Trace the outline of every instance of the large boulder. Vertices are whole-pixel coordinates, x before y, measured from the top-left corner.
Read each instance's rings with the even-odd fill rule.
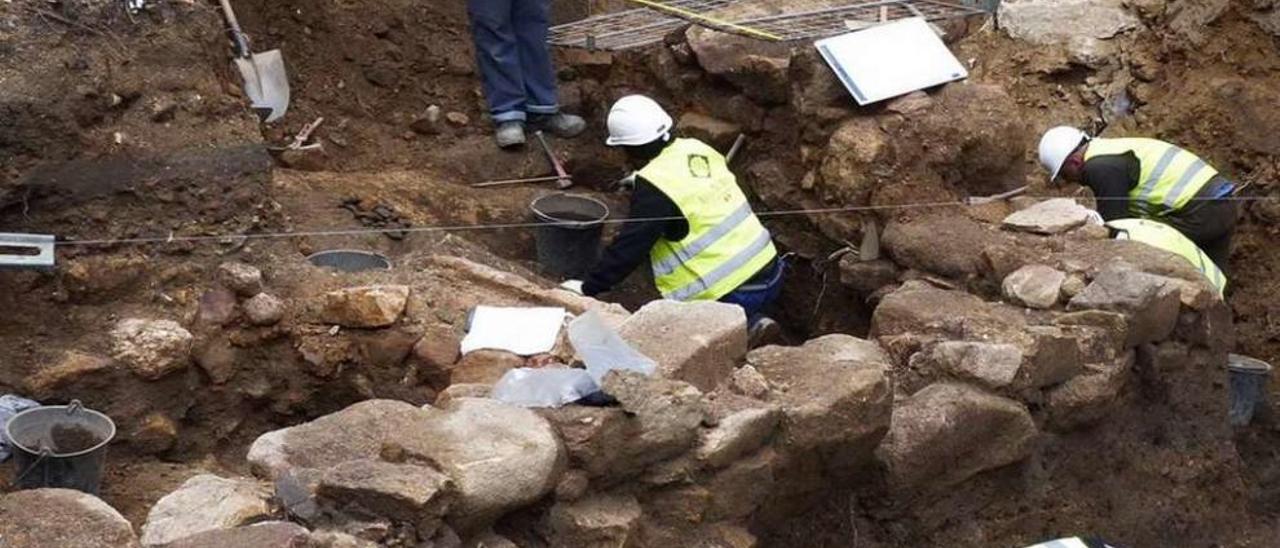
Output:
[[[591,478],[605,478],[624,477],[639,472],[650,460],[642,458],[638,461],[628,461],[622,448],[635,439],[639,421],[619,408],[570,405],[559,408],[541,410],[542,415],[553,424],[565,446],[571,467],[585,471]],[[637,453],[637,457],[645,457],[644,453]]]
[[[1140,26],[1139,20],[1125,8],[1123,0],[1004,0],[999,7],[1000,26],[1012,37],[1040,45],[1060,44],[1079,37],[1098,39],[1107,39]]]
[[[747,352],[747,338],[746,317],[741,307],[725,303],[700,301],[685,303],[667,300],[658,300],[645,305],[625,322],[619,331],[620,336],[639,352],[657,362],[660,375],[688,382],[703,391],[710,391],[729,376]]]
[[[312,547],[310,534],[308,530],[296,524],[282,521],[271,521],[227,529],[212,530],[186,537],[166,545],[165,548],[231,548],[236,547],[269,548],[308,548]]]
[[[567,548],[618,548],[638,545],[638,531],[642,515],[642,508],[633,495],[596,495],[572,502],[560,502],[551,507],[547,515],[547,520],[551,533],[551,546]]]
[[[302,425],[265,433],[250,447],[248,459],[257,471],[274,477],[287,471],[301,477],[316,477],[337,466],[355,459],[379,459],[387,445],[395,446],[406,462],[430,462],[451,479],[458,493],[447,520],[464,530],[487,523],[509,510],[529,504],[553,489],[565,465],[564,450],[551,425],[532,411],[485,399],[460,397],[451,399],[444,408],[419,408],[403,402],[388,400],[368,400]]]
[[[1022,367],[1024,358],[1020,348],[1012,344],[954,341],[943,341],[926,350],[912,356],[911,365],[912,369],[920,370],[930,366],[936,366],[949,375],[958,379],[979,384],[994,389],[999,389],[1011,386],[1017,378]]]
[[[687,31],[687,41],[700,66],[710,74],[722,77],[735,85],[750,98],[767,103],[782,103],[787,101],[789,88],[790,49],[783,44],[777,44],[718,31],[705,27],[695,25]]]
[[[871,330],[872,336],[881,339],[882,345],[886,338],[901,336],[924,338],[940,336],[962,338],[968,334],[987,334],[1020,329],[1026,324],[1020,309],[987,303],[977,296],[962,291],[941,289],[923,282],[914,281],[903,284],[900,288],[885,296],[873,314]]]
[[[161,498],[152,508],[142,529],[142,542],[144,546],[164,546],[177,540],[204,532],[232,528],[270,517],[269,491],[257,482],[245,479],[229,479],[207,474],[191,477],[176,490]]]
[[[115,510],[99,499],[83,492],[65,489],[37,489],[14,492],[0,497],[0,545],[17,548],[137,548],[139,544],[130,523]]]
[[[1127,345],[1131,347],[1167,339],[1176,326],[1181,306],[1181,285],[1166,277],[1131,270],[1109,269],[1100,273],[1082,292],[1071,299],[1068,304],[1068,310],[1099,310],[1123,313],[1128,319],[1128,336]]]
[[[892,393],[887,375],[889,358],[876,343],[844,335],[828,335],[808,342],[798,347],[769,346],[750,352],[748,360],[773,386],[781,387],[772,399],[782,410],[782,419],[777,444],[789,451],[800,452],[822,449],[853,450],[843,453],[856,458],[879,442],[889,425]]]
[[[623,445],[613,450],[620,453],[621,460],[631,465],[624,468],[656,462],[679,455],[696,443],[699,427],[706,415],[702,393],[689,384],[679,381],[615,370],[607,374],[603,382],[602,390],[617,399],[624,411],[633,418],[630,434]]]
[[[384,327],[395,323],[405,308],[411,289],[404,285],[378,285],[342,289],[326,293],[323,297],[321,305],[321,318],[324,322],[349,327],[361,328]]]
[[[328,469],[320,479],[317,494],[339,508],[352,505],[380,517],[413,524],[419,535],[428,536],[439,527],[453,500],[453,487],[450,478],[427,466],[393,463],[370,459],[358,459],[345,462]]]
[[[775,406],[744,408],[720,419],[714,428],[706,432],[696,454],[698,459],[713,467],[724,467],[764,445],[777,428],[782,413]]]
[[[1039,203],[1035,205],[1013,213],[1004,219],[1003,226],[1011,230],[1050,235],[1060,234],[1084,225],[1089,220],[1090,210],[1080,205],[1072,199],[1066,198],[1054,198]]]
[[[978,222],[966,216],[932,216],[904,222],[892,221],[885,227],[882,242],[887,252],[899,265],[957,279],[975,278],[984,273],[987,267],[982,251],[991,246],[1013,246],[1013,237],[989,225]],[[939,235],[945,235],[947,245],[939,245]]]
[[[127,366],[138,376],[147,380],[156,380],[174,372],[184,369],[189,365],[194,336],[175,321],[168,320],[155,320],[130,318],[119,321],[112,331],[112,356]]]
[[[873,315],[871,333],[901,361],[911,360],[917,366],[935,365],[940,372],[997,388],[1021,389],[1042,387],[1066,380],[1082,370],[1082,360],[1079,346],[1071,333],[1059,326],[1029,325],[1023,309],[997,303],[987,303],[969,293],[935,288],[926,284],[909,283],[884,298]],[[1013,350],[1002,345],[1013,345],[1022,358],[1013,361]],[[960,341],[952,344],[939,344],[947,341]],[[932,380],[926,367],[926,380]]]
[[[1051,425],[1057,429],[1071,429],[1095,423],[1106,417],[1115,406],[1131,373],[1134,363],[1134,352],[1131,352],[1108,363],[1089,364],[1087,373],[1070,380],[1048,391],[1047,407]]]
[[[1014,301],[1031,308],[1044,309],[1051,308],[1057,304],[1061,295],[1061,288],[1066,279],[1066,274],[1056,269],[1043,265],[1028,265],[1012,273],[1003,280],[1002,288],[1005,296]]]
[[[727,153],[736,139],[742,133],[742,128],[736,124],[699,113],[695,112],[687,112],[680,117],[676,127],[681,134],[698,139],[718,149]]]
[[[1083,370],[1078,345],[1065,333],[1055,328],[1035,326],[1026,328],[1027,338],[1023,344],[999,342],[963,341],[941,341],[912,356],[910,363],[912,370],[927,375],[935,369],[949,377],[977,384],[993,390],[1016,392],[1053,385],[1069,380]]]
[[[957,484],[979,473],[1023,460],[1031,454],[1038,431],[1027,409],[1017,402],[985,393],[965,385],[955,384],[933,384],[911,396],[894,409],[891,428],[876,454],[885,465],[890,484],[896,488],[912,491],[927,487],[939,489]]]

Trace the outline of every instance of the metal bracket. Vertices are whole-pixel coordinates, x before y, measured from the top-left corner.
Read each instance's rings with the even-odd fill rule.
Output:
[[[48,269],[55,266],[55,236],[51,235],[16,233],[0,233],[0,268],[35,269]]]

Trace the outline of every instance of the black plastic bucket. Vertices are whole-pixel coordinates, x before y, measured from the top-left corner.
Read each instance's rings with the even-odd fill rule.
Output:
[[[535,237],[538,263],[550,275],[572,278],[582,278],[599,258],[603,223],[610,213],[607,204],[585,195],[565,193],[556,193],[536,199],[529,205],[534,217],[542,225],[536,231]]]
[[[18,489],[51,488],[69,488],[97,495],[105,462],[107,446],[116,434],[116,427],[112,420],[104,414],[84,407],[76,400],[69,405],[36,407],[15,415],[5,424],[4,435],[13,449],[15,460],[15,475],[13,485]]]
[[[1251,422],[1256,406],[1265,401],[1266,389],[1272,366],[1260,360],[1241,355],[1229,354],[1228,361],[1231,406],[1229,415],[1231,424],[1235,426],[1245,426]]]
[[[329,250],[315,253],[307,257],[307,261],[315,266],[332,268],[346,272],[358,272],[370,270],[388,270],[392,268],[391,260],[380,254],[367,251],[355,250]]]

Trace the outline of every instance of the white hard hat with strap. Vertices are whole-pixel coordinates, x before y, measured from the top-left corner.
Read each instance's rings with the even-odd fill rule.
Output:
[[[609,146],[640,146],[662,139],[668,135],[674,126],[673,118],[654,100],[642,95],[630,95],[620,99],[612,106],[607,119],[609,135],[605,143]]]
[[[1039,143],[1039,158],[1041,163],[1050,174],[1050,182],[1056,180],[1067,159],[1083,142],[1088,140],[1088,136],[1082,131],[1076,128],[1067,126],[1058,126],[1046,131]]]

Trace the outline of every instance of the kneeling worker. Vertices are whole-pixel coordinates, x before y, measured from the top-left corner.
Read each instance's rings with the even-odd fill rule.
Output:
[[[1106,221],[1135,217],[1156,220],[1172,226],[1192,240],[1220,267],[1227,268],[1231,241],[1237,217],[1237,206],[1231,198],[1236,186],[1197,156],[1172,144],[1149,138],[1091,138],[1076,128],[1062,126],[1049,129],[1040,140],[1039,160],[1051,174],[1050,181],[1060,178],[1090,187],[1098,201],[1098,211]]]
[[[1227,278],[1217,264],[1189,239],[1180,232],[1166,224],[1145,219],[1121,219],[1107,222],[1105,225],[1111,230],[1113,238],[1137,241],[1176,254],[1188,261],[1200,271],[1217,290],[1221,297],[1227,284]]]
[[[562,287],[591,296],[607,291],[624,279],[648,256],[656,286],[665,298],[678,301],[715,300],[740,305],[746,312],[753,339],[771,335],[777,324],[763,316],[763,309],[778,296],[784,269],[769,233],[752,210],[722,154],[696,139],[672,138],[673,119],[649,97],[634,95],[618,100],[609,111],[607,145],[623,148],[631,164],[642,166],[636,174],[628,221],[584,280],[568,280]]]

